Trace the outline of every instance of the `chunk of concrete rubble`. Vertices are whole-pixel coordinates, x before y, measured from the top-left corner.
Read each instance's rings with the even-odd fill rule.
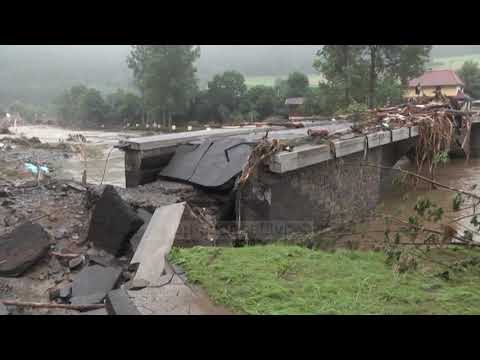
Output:
[[[59,297],[63,299],[67,299],[71,297],[72,292],[72,288],[71,284],[60,289],[59,293]]]
[[[80,192],[84,192],[88,190],[83,186],[78,184],[77,184],[73,182],[68,182],[70,183],[64,184],[68,187],[66,188],[71,188]]]
[[[149,286],[150,283],[147,281],[141,279],[135,280],[132,279],[131,281],[127,282],[124,286],[129,290],[140,290],[144,288]]]
[[[115,257],[111,256],[106,255],[108,256],[93,255],[88,257],[89,263],[93,264],[97,264],[102,266],[104,267],[108,267],[114,265]]]
[[[8,315],[10,314],[7,308],[4,304],[0,302],[0,316],[4,315]]]
[[[211,245],[211,243],[208,239],[208,234],[202,234],[202,224],[200,220],[193,212],[189,205],[185,202],[157,208],[130,263],[131,265],[138,264],[138,268],[133,281],[134,284],[140,280],[147,281],[150,285],[154,285],[159,280],[163,273],[165,268],[165,259],[174,243],[178,246]]]
[[[112,291],[108,293],[106,300],[106,310],[109,315],[142,315],[131,300],[128,295],[124,289],[118,289]]]
[[[133,251],[137,251],[136,250],[145,232],[152,217],[152,214],[147,211],[143,209],[138,209],[137,213],[144,221],[144,223],[135,234],[134,234],[130,240],[130,244]]]
[[[4,198],[9,197],[11,196],[11,192],[5,189],[0,189],[0,198]]]
[[[138,209],[137,212],[138,216],[141,217],[144,222],[144,223],[148,223],[151,219],[153,215],[148,211],[144,209]]]
[[[79,267],[84,263],[85,259],[84,255],[77,257],[70,260],[68,264],[70,269],[74,270],[75,269]]]
[[[127,203],[136,208],[147,208],[153,211],[158,207],[164,206],[175,203],[188,200],[195,195],[196,191],[192,185],[181,183],[175,183],[162,180],[157,180],[155,182],[132,188],[123,188],[115,187],[115,189],[121,198]],[[104,190],[107,185],[89,185],[87,192],[87,202],[89,207],[96,203],[99,199]]]
[[[108,292],[114,289],[120,277],[122,270],[121,268],[109,267],[103,267],[98,265],[94,265],[85,268],[75,276],[72,286],[72,294],[71,303],[78,305],[85,305],[99,303],[104,299]]]
[[[53,301],[57,299],[68,300],[71,296],[72,288],[70,284],[59,289],[54,289],[50,291],[49,295],[50,301]]]
[[[0,237],[0,276],[13,277],[17,277],[21,275],[41,258],[46,255],[49,249],[49,235],[40,225],[28,222],[19,226],[12,232]]]
[[[113,187],[109,185],[105,189],[101,197],[97,203],[94,210],[88,233],[87,240],[92,242],[95,246],[112,254],[117,255],[124,245],[129,239],[142,225],[143,221],[128,204],[124,202]]]

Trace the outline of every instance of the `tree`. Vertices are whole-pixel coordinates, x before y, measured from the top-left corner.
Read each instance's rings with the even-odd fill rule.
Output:
[[[275,91],[272,87],[262,86],[256,86],[249,89],[247,94],[247,98],[251,108],[251,110],[256,112],[261,118],[265,118],[273,114],[279,100],[276,96]]]
[[[398,104],[399,100],[402,99],[403,91],[403,87],[400,82],[395,76],[391,75],[392,76],[386,76],[379,80],[377,85],[376,94],[376,102],[378,106],[382,106],[393,105]]]
[[[432,46],[428,45],[366,45],[366,51],[369,62],[369,80],[368,103],[371,108],[375,107],[377,102],[376,95],[376,91],[377,81],[385,78],[398,79],[405,88],[409,78],[417,76],[424,72],[426,63],[429,61],[429,56]]]
[[[354,83],[358,82],[358,78],[361,78],[362,69],[361,68],[362,63],[360,58],[362,50],[362,46],[356,45],[326,45],[317,52],[317,57],[314,62],[314,68],[323,75],[328,82],[332,85],[342,89],[344,94],[344,105],[348,105],[351,101]]]
[[[93,123],[97,124],[102,123],[106,120],[109,113],[109,107],[104,100],[101,93],[97,90],[92,88],[88,88],[83,85],[77,85],[64,92],[56,99],[57,111],[60,119],[70,124],[74,123],[78,124]]]
[[[306,75],[299,72],[295,72],[290,74],[286,82],[286,97],[302,97],[306,95],[308,91],[309,87],[309,80]]]
[[[428,45],[325,45],[317,54],[317,58],[314,63],[314,67],[324,76],[330,86],[340,89],[344,94],[341,106],[348,106],[351,101],[362,103],[367,102],[371,108],[377,105],[377,88],[380,82],[384,85],[389,84],[390,88],[395,93],[399,93],[394,81],[398,81],[403,85],[407,84],[409,78],[420,75],[429,59],[429,55],[432,47]]]
[[[396,63],[391,63],[392,72],[398,77],[403,88],[408,87],[408,80],[419,76],[425,72],[425,68],[430,59],[430,53],[432,49],[433,45],[401,45],[399,56]]]
[[[143,92],[146,106],[152,113],[157,113],[161,111],[164,125],[168,119],[168,125],[170,126],[172,115],[186,112],[198,89],[197,84],[195,62],[200,55],[200,51],[199,47],[192,45],[137,45],[132,48],[132,51],[127,61],[129,66],[133,71],[136,85]]]
[[[101,94],[98,90],[94,89],[89,89],[84,95],[80,104],[80,109],[81,119],[86,122],[92,122],[98,124],[104,122],[105,119],[108,112],[108,108]]]
[[[480,98],[480,69],[478,63],[473,61],[466,61],[461,68],[458,73],[465,85],[465,92],[474,98]]]
[[[208,90],[201,90],[197,95],[193,104],[192,109],[191,116],[197,121],[203,122],[207,122],[211,120],[211,119],[215,117],[215,110],[209,95]]]
[[[134,83],[139,90],[141,95],[142,105],[142,121],[145,126],[146,120],[146,116],[145,85],[145,73],[146,63],[148,56],[149,50],[149,46],[145,45],[133,45],[130,53],[127,59],[127,65],[133,72]]]
[[[287,98],[288,88],[287,79],[277,78],[274,82],[274,87],[273,87],[276,97],[283,103],[284,103],[286,98]]]
[[[55,99],[54,103],[57,107],[57,111],[59,116],[62,121],[70,123],[78,123],[78,124],[84,120],[81,113],[82,104],[84,96],[88,93],[88,89],[85,85],[77,85],[63,92],[60,96]]]
[[[132,93],[128,93],[121,89],[118,89],[115,93],[109,94],[106,98],[106,104],[109,108],[109,112],[107,117],[111,123],[131,122],[136,122],[142,119],[142,101],[140,97]]]
[[[235,71],[228,71],[214,76],[213,80],[208,83],[208,94],[212,105],[217,109],[219,114],[223,122],[230,113],[238,110],[241,104],[247,91],[247,89],[244,76],[240,73]]]

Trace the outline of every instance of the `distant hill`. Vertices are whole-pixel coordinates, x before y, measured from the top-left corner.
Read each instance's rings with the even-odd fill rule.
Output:
[[[126,58],[130,50],[129,45],[0,45],[0,104],[7,104],[16,100],[40,104],[50,102],[64,89],[80,83],[97,88],[104,92],[113,91],[117,88],[132,88],[131,74],[126,64]],[[201,58],[197,61],[198,77],[203,85],[216,74],[228,70],[237,70],[248,76],[282,76],[296,70],[311,74],[314,55],[319,45],[300,46],[296,45],[201,45]]]
[[[131,74],[126,65],[126,58],[131,48],[127,45],[0,45],[0,104],[8,104],[17,100],[35,104],[44,104],[50,102],[65,89],[79,83],[97,88],[104,92],[113,91],[118,88],[133,88]],[[312,66],[315,54],[322,45],[201,45],[201,56],[197,63],[198,76],[203,87],[215,74],[230,70],[238,70],[249,79],[250,84],[261,83],[270,84],[278,77],[283,77],[296,70],[313,76],[315,72]],[[480,45],[436,45],[432,52],[433,59],[432,66],[457,66],[462,63],[462,56],[480,54]]]

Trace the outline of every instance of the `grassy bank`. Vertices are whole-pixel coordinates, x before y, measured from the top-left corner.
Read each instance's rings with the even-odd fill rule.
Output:
[[[213,300],[239,313],[256,314],[480,314],[480,266],[473,266],[461,273],[454,273],[448,281],[437,275],[446,270],[432,263],[419,264],[418,270],[400,274],[396,273],[385,262],[385,255],[381,252],[357,252],[342,250],[331,253],[292,246],[271,245],[267,246],[236,248],[210,248],[174,249],[171,255],[172,261],[184,267],[190,280],[202,286]],[[465,257],[465,249],[456,250],[439,250],[434,257],[436,261]],[[480,255],[478,250],[471,255]]]

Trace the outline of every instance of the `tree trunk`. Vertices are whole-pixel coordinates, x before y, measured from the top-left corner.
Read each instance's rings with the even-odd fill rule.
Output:
[[[345,62],[344,73],[345,71],[345,99],[346,105],[347,107],[350,103],[350,85],[351,87],[350,80],[350,50],[349,45],[344,45],[343,50],[343,54]]]
[[[142,103],[142,113],[141,118],[142,116],[142,122],[145,127],[145,125],[147,120],[146,117],[146,108],[145,97],[144,90],[142,87],[141,91]]]
[[[375,106],[375,98],[376,76],[377,78],[376,71],[377,48],[377,45],[369,45],[370,55],[370,60],[369,83],[369,94],[368,92],[369,99],[368,104],[369,102],[369,106],[372,110]]]
[[[401,76],[400,80],[402,89],[402,93],[400,97],[399,101],[402,102],[405,92],[408,88],[408,78],[406,76],[402,75]]]

